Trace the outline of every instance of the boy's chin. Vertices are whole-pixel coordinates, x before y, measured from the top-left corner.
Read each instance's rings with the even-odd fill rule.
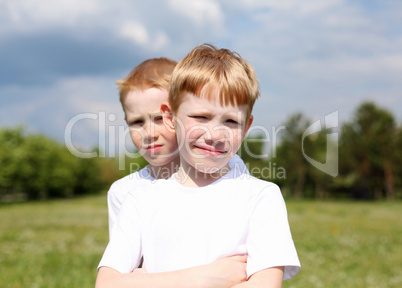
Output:
[[[230,170],[230,168],[228,164],[220,165],[219,166],[215,165],[209,165],[206,163],[196,163],[194,166],[195,169],[200,172],[204,174],[212,174],[210,175],[217,174],[225,174],[229,172]]]
[[[165,166],[169,164],[171,164],[173,167],[175,164],[173,161],[174,159],[164,157],[158,158],[144,157],[145,160],[152,166],[156,167]]]

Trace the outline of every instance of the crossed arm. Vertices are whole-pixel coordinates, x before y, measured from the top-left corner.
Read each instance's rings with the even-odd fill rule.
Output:
[[[154,288],[214,288],[228,288],[233,286],[246,280],[246,266],[247,256],[234,256],[220,259],[219,259],[207,265],[203,265],[175,271],[158,273],[154,273],[138,272],[146,270],[140,269],[136,269],[131,273],[123,274],[109,267],[100,267],[96,282],[96,288],[120,287],[128,287],[135,288],[139,287]]]
[[[274,267],[262,270],[254,274],[250,277],[248,281],[239,283],[231,287],[234,288],[281,288],[282,286],[284,271],[284,266]]]
[[[136,269],[131,273],[123,274],[109,267],[100,267],[96,281],[96,288],[123,287],[135,288],[139,287],[154,288],[248,288],[278,288],[282,287],[283,271],[283,267],[276,267],[263,270],[253,274],[247,282],[246,279],[246,256],[235,256],[216,260],[210,264],[175,271],[158,273],[147,273],[140,269]]]

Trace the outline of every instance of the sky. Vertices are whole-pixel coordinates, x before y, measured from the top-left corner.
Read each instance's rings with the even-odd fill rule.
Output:
[[[355,110],[363,101],[374,101],[378,106],[390,111],[400,124],[402,113],[402,0],[157,0],[153,1],[127,0],[106,1],[94,0],[0,0],[0,128],[24,125],[28,131],[45,134],[80,151],[99,146],[110,155],[131,149],[115,81],[123,78],[137,65],[146,59],[163,56],[179,61],[197,45],[208,43],[237,52],[255,68],[260,85],[261,95],[254,108],[254,125],[265,129],[272,135],[291,115],[300,112],[313,121],[323,121],[327,115],[340,127],[345,121],[351,121]],[[335,121],[332,112],[337,112]]]

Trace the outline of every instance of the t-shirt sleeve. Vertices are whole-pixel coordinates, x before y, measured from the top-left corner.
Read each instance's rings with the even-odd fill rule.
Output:
[[[133,192],[140,183],[144,181],[149,181],[154,180],[149,174],[146,167],[141,170],[133,173],[114,182],[111,186],[108,192],[107,197],[108,210],[109,232],[109,239],[112,233],[114,224],[117,220],[121,208],[125,199],[130,191]]]
[[[122,273],[128,273],[139,266],[142,254],[141,237],[141,217],[138,204],[136,199],[130,192],[126,197],[112,231],[112,235],[98,267],[106,266],[114,269]]]
[[[109,229],[109,239],[110,239],[112,232],[114,224],[116,221],[122,205],[124,199],[126,195],[123,193],[122,189],[119,184],[115,182],[116,183],[113,183],[109,190],[107,194],[108,213]]]
[[[250,204],[250,221],[249,232],[247,238],[247,250],[248,254],[247,267],[247,276],[249,277],[255,273],[264,269],[277,266],[284,266],[284,280],[291,278],[299,272],[300,268],[300,264],[291,233],[288,221],[286,206],[280,190],[277,185],[271,183],[253,195]]]

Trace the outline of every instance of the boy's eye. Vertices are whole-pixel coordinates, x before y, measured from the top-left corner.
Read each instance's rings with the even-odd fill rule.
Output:
[[[209,119],[205,116],[199,115],[196,115],[192,116],[189,117],[199,120],[205,120]]]
[[[163,119],[164,118],[160,115],[158,116],[153,117],[153,120],[156,121],[162,121]]]
[[[143,120],[137,119],[139,120],[135,120],[131,122],[130,121],[130,126],[139,126],[143,124]]]
[[[230,124],[234,124],[238,125],[240,123],[238,122],[237,121],[232,119],[228,119],[226,122]]]

